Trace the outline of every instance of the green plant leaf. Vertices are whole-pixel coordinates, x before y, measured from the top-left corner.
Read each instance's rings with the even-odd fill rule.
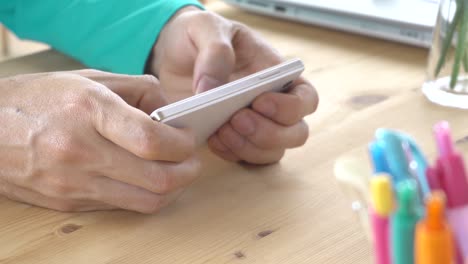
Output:
[[[465,45],[465,51],[463,57],[463,63],[464,71],[467,72],[468,72],[468,55],[467,48]]]
[[[455,86],[458,79],[459,72],[460,68],[460,63],[463,57],[465,50],[466,37],[467,33],[468,19],[468,4],[464,0],[461,6],[457,6],[457,10],[463,10],[462,14],[462,19],[459,28],[457,43],[455,54],[455,59],[454,64],[452,69],[452,73],[450,83],[450,87],[452,90]]]
[[[450,23],[449,28],[445,39],[444,40],[442,48],[441,55],[438,61],[435,71],[435,75],[436,77],[439,75],[442,68],[445,62],[449,48],[450,48],[454,34],[455,31],[462,15],[462,10],[461,6],[463,5],[460,0],[456,1],[456,9],[454,17],[451,24]]]

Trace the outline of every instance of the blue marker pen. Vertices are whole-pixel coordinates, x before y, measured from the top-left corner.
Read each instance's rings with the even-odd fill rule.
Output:
[[[383,147],[388,167],[394,183],[395,185],[399,182],[408,178],[410,174],[408,167],[408,161],[404,150],[402,145],[402,141],[395,131],[390,130],[386,129],[378,129],[375,135],[377,140],[380,141]]]
[[[415,178],[422,192],[422,199],[428,196],[430,192],[429,186],[426,177],[427,162],[422,152],[413,140],[406,135],[399,132],[387,129],[378,129],[375,136],[377,140],[382,147],[386,160],[389,173],[392,177],[393,183],[396,184],[408,178]]]
[[[374,141],[370,143],[368,147],[371,160],[372,163],[374,168],[374,174],[383,173],[390,173],[387,163],[385,155],[384,148],[381,142],[377,141]]]
[[[411,175],[414,175],[415,178],[419,186],[418,186],[422,192],[425,199],[429,197],[431,191],[429,185],[426,173],[428,168],[428,163],[423,153],[419,147],[414,140],[410,137],[404,134],[400,134],[401,140],[405,142],[404,146],[406,146],[410,154],[408,158],[409,162],[409,170],[411,171]]]

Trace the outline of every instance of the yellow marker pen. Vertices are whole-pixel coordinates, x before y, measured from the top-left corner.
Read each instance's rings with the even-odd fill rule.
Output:
[[[392,186],[391,181],[389,176],[385,174],[379,174],[372,177],[370,182],[371,196],[371,207],[369,210],[370,217],[373,235],[375,262],[377,264],[391,264],[390,253],[389,221],[389,218],[393,208]]]

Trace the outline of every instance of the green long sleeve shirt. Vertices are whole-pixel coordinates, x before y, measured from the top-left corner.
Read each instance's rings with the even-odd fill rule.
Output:
[[[135,74],[143,73],[147,58],[160,32],[169,19],[181,8],[190,5],[201,7],[197,0],[0,0],[0,21],[20,38],[34,40],[46,43],[58,50],[80,61],[90,67],[118,73]]]

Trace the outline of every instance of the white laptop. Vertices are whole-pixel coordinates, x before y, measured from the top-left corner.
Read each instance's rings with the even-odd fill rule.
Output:
[[[438,0],[223,0],[226,2],[244,9],[258,13],[332,28],[409,44],[424,47],[430,47],[432,40],[432,31],[435,25],[439,3]]]

